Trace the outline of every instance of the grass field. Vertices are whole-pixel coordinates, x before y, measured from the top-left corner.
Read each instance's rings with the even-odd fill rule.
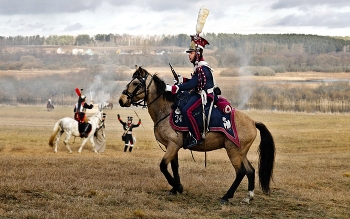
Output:
[[[249,205],[239,203],[247,195],[247,179],[243,180],[234,197],[227,205],[221,205],[218,200],[227,190],[233,181],[235,174],[224,149],[207,153],[207,167],[204,166],[204,153],[193,152],[194,161],[189,150],[179,150],[180,174],[184,190],[183,195],[167,196],[170,187],[159,169],[159,164],[164,153],[155,140],[153,133],[153,125],[146,109],[136,108],[124,109],[117,107],[112,110],[107,110],[106,131],[107,146],[105,152],[101,154],[92,153],[89,142],[80,155],[77,151],[81,142],[80,138],[71,146],[74,152],[70,155],[61,140],[57,155],[48,144],[54,123],[59,119],[66,116],[73,117],[73,108],[57,106],[53,111],[47,112],[45,106],[19,106],[1,106],[0,111],[1,124],[0,129],[0,218],[350,218],[350,210],[350,146],[348,142],[350,130],[348,114],[323,114],[285,113],[265,111],[244,111],[251,117],[266,124],[275,138],[276,148],[276,158],[271,196],[264,195],[256,183],[255,198]],[[121,140],[122,128],[117,119],[118,112],[124,119],[129,115],[136,117],[134,109],[142,119],[142,125],[133,131],[137,139],[134,150],[130,153],[123,153],[124,144]],[[257,169],[258,158],[257,149],[260,140],[256,139],[248,155],[253,165]]]

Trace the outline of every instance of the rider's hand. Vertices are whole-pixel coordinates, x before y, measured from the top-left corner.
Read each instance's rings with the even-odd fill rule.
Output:
[[[118,120],[120,118],[120,114],[117,114]]]
[[[179,74],[178,73],[179,84],[183,84],[183,77]]]
[[[141,123],[141,119],[139,119],[139,123]]]
[[[93,100],[91,100],[90,104],[94,104]]]

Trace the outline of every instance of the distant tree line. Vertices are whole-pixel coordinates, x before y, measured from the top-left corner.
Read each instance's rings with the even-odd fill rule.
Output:
[[[209,33],[204,33],[203,37],[207,39],[210,43],[207,47],[212,49],[216,48],[220,50],[228,51],[233,50],[239,54],[276,54],[295,53],[318,54],[343,51],[349,53],[350,37],[335,37],[314,35],[298,34],[253,34],[245,35],[241,34]],[[79,46],[86,45],[95,45],[100,42],[105,43],[109,43],[108,46],[139,46],[143,47],[152,46],[169,46],[188,47],[190,39],[187,34],[169,35],[136,36],[127,34],[98,34],[92,37],[86,34],[82,34],[75,37],[68,35],[53,35],[46,37],[42,37],[38,35],[32,36],[7,36],[9,37],[0,36],[0,46],[13,45],[75,45]]]
[[[70,103],[76,99],[74,91],[77,81],[82,86],[87,86],[94,81],[96,76],[100,76],[112,94],[119,95],[122,87],[118,88],[114,83],[129,78],[124,72],[136,64],[146,66],[168,66],[168,63],[172,63],[174,67],[189,67],[188,57],[184,54],[166,52],[162,55],[152,55],[148,53],[138,54],[118,54],[113,51],[102,56],[96,55],[79,55],[47,53],[42,49],[28,47],[25,51],[11,52],[5,49],[6,45],[75,45],[79,46],[86,45],[112,46],[125,45],[137,48],[150,46],[163,49],[173,45],[184,49],[188,47],[189,41],[189,36],[184,34],[169,36],[150,36],[146,37],[126,35],[104,34],[99,34],[93,37],[84,34],[76,37],[66,35],[43,37],[38,36],[24,37],[20,36],[14,37],[0,37],[0,70],[51,69],[49,70],[72,69],[72,74],[39,76],[31,79],[20,80],[10,76],[0,76],[0,101],[10,101],[15,98],[18,102],[36,102],[45,101],[49,95],[54,99],[60,98],[62,104]],[[234,77],[247,74],[254,75],[276,75],[274,73],[311,71],[324,72],[350,72],[350,54],[349,49],[350,39],[345,37],[332,37],[296,34],[282,34],[278,35],[260,34],[251,35],[231,34],[205,34],[203,35],[210,43],[209,50],[205,51],[205,58],[213,68],[227,68],[220,73],[223,76],[230,76]],[[316,101],[321,98],[332,100],[339,99],[346,102],[350,101],[350,90],[348,82],[341,84],[333,84],[317,88],[289,89],[282,87],[277,87],[271,90],[271,86],[263,85],[255,85],[248,103],[269,103],[273,104],[297,101]],[[235,107],[241,104],[238,90],[223,87],[223,90]],[[115,95],[110,98],[117,98]],[[107,83],[111,81],[113,85]]]
[[[350,52],[335,52],[319,54],[295,53],[287,53],[278,55],[266,54],[240,55],[233,51],[216,50],[215,52],[205,55],[205,59],[213,68],[228,68],[222,72],[225,76],[239,76],[238,70],[242,68],[254,70],[252,75],[274,75],[275,73],[316,71],[317,72],[350,72]],[[28,49],[30,50],[11,53],[7,51],[0,52],[0,70],[44,69],[55,69],[82,68],[97,65],[114,65],[118,66],[122,65],[131,67],[136,64],[146,66],[153,66],[157,67],[164,66],[168,66],[168,63],[172,63],[174,67],[188,67],[188,59],[185,54],[173,53],[164,53],[164,55],[137,54],[120,54],[112,53],[102,56],[95,55],[91,56],[85,55],[60,54],[50,53],[37,49]]]

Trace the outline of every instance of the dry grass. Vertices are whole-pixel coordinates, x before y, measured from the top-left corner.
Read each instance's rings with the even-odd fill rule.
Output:
[[[234,198],[226,205],[220,205],[218,199],[226,192],[233,180],[235,174],[224,149],[207,153],[207,168],[204,167],[204,153],[194,153],[194,162],[188,150],[180,150],[180,174],[185,189],[183,195],[167,196],[170,187],[159,169],[159,164],[164,152],[160,149],[153,136],[153,125],[146,110],[138,108],[106,110],[107,116],[106,128],[107,148],[103,154],[94,154],[89,143],[80,154],[76,153],[81,142],[78,138],[73,146],[74,154],[69,154],[61,140],[57,155],[47,144],[54,123],[60,118],[73,115],[71,107],[56,107],[54,111],[47,112],[44,106],[2,106],[0,110],[0,118],[2,122],[0,129],[0,218],[349,218],[350,188],[350,177],[346,177],[346,173],[350,172],[350,147],[348,143],[349,124],[350,114],[320,114],[286,113],[259,111],[246,111],[252,118],[264,122],[275,137],[277,152],[271,196],[264,195],[256,182],[255,199],[248,205],[239,203],[247,193],[247,182],[246,177],[238,188]],[[133,153],[123,153],[124,144],[121,140],[122,127],[117,120],[118,113],[124,118],[129,115],[135,116],[134,109],[142,119],[143,125],[133,131],[137,139]],[[260,140],[256,140],[248,154],[253,165],[257,170],[257,147]]]

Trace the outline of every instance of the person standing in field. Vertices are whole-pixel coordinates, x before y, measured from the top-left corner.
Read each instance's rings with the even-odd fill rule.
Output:
[[[129,146],[129,152],[131,152],[133,148],[134,144],[134,139],[132,135],[132,129],[138,127],[141,123],[141,119],[138,120],[140,121],[136,124],[132,124],[133,117],[129,116],[127,118],[127,122],[123,122],[121,119],[119,114],[117,114],[119,122],[123,125],[124,133],[122,137],[122,139],[125,143],[124,152],[126,152]]]
[[[96,130],[94,136],[95,148],[97,152],[104,152],[106,146],[105,129],[105,123],[106,113],[103,113],[102,115],[102,119],[101,124]]]

